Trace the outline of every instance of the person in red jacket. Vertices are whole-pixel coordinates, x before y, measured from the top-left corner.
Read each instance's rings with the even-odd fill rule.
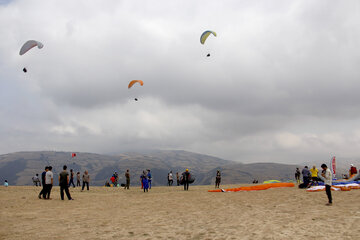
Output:
[[[351,165],[349,172],[350,177],[351,177],[356,174],[357,174],[357,170],[355,166],[352,164]]]

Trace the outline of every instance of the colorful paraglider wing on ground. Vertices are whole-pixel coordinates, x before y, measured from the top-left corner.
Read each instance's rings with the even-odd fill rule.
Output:
[[[273,183],[279,183],[282,181],[274,180],[267,180],[263,182],[264,184]]]
[[[33,40],[28,40],[28,41],[24,43],[20,50],[19,55],[23,55],[24,54],[31,49],[36,46],[40,49],[43,48],[43,44],[40,42]]]
[[[271,188],[289,187],[293,187],[296,185],[293,183],[270,183],[268,184],[263,184],[259,185],[242,187],[229,189],[224,189],[208,190],[208,192],[230,192],[247,191],[252,191],[265,190]]]
[[[204,44],[206,40],[209,36],[211,34],[213,34],[216,38],[217,34],[213,31],[208,30],[203,33],[202,34],[200,38],[201,45],[202,44]]]
[[[143,81],[141,80],[134,80],[130,81],[130,82],[128,86],[129,90],[135,83],[139,83],[142,87],[143,85]]]

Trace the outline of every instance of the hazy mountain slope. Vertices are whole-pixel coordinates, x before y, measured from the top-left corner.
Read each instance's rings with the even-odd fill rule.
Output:
[[[237,163],[206,155],[182,151],[148,151],[144,153],[126,153],[113,156],[90,153],[77,153],[77,157],[72,158],[70,152],[60,152],[44,151],[42,152],[22,152],[0,155],[0,172],[1,180],[7,179],[11,185],[32,185],[31,177],[37,173],[41,173],[46,165],[51,165],[54,169],[55,184],[57,184],[58,174],[61,171],[64,164],[68,165],[68,169],[74,169],[75,172],[89,170],[92,185],[103,185],[111,176],[116,170],[119,174],[120,178],[120,183],[124,182],[124,173],[126,169],[130,169],[131,179],[131,185],[139,185],[139,177],[142,171],[150,168],[153,176],[153,185],[167,185],[167,172],[172,171],[175,178],[176,172],[182,173],[187,167],[196,177],[196,184],[213,184],[217,168],[222,171],[222,183],[248,183],[255,179],[264,180],[271,179],[286,180],[293,179],[295,165],[289,165],[269,163],[247,164]]]

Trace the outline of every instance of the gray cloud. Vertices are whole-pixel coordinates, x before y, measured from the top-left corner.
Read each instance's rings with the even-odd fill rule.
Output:
[[[183,149],[246,162],[261,161],[294,162],[307,158],[322,159],[332,154],[356,159],[359,145],[359,89],[360,37],[358,7],[357,1],[236,1],[200,1],[196,3],[177,1],[145,1],[141,2],[97,1],[45,1],[5,1],[0,7],[0,76],[1,82],[0,95],[1,153],[25,150],[70,150],[106,153],[146,149]],[[35,49],[20,57],[18,53],[22,43],[29,39],[35,39],[44,42],[44,49]],[[219,36],[209,38],[204,46],[199,43],[200,34],[207,29],[215,30]],[[127,89],[128,82],[134,79],[144,80],[144,86]],[[21,70],[25,65],[29,70],[25,75]]]

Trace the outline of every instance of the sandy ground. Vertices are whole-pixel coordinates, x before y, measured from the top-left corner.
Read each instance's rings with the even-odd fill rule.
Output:
[[[79,188],[70,188],[74,201],[60,201],[59,186],[52,189],[52,200],[41,200],[36,197],[41,188],[13,186],[8,188],[0,187],[0,239],[303,239],[359,239],[360,233],[360,190],[354,190],[347,192],[333,192],[334,206],[324,206],[327,201],[325,192],[310,193],[300,189],[293,188],[270,189],[262,191],[227,193],[207,193],[208,188],[213,190],[213,186],[190,186],[189,192],[184,192],[181,187],[153,187],[149,193],[144,193],[137,187],[126,190],[119,188],[91,187],[90,191],[80,192]],[[244,186],[246,185],[229,185],[222,188]]]

